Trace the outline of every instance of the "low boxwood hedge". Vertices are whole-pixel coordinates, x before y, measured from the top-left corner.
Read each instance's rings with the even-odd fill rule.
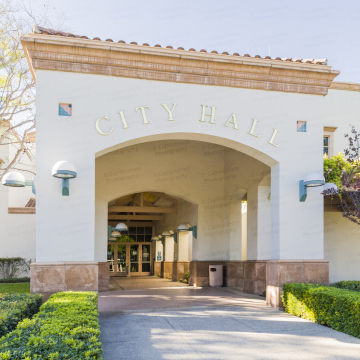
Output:
[[[21,278],[4,278],[0,279],[0,283],[29,283],[30,281],[30,277],[23,277]]]
[[[333,284],[331,285],[338,288],[343,289],[351,290],[360,292],[360,281],[341,281]]]
[[[43,296],[38,294],[0,294],[0,337],[15,329],[18,323],[25,318],[28,318],[38,312],[40,307],[42,303]]]
[[[329,286],[310,284],[303,284],[293,283],[293,284],[284,284],[282,297],[286,312],[330,327],[335,330],[343,332],[356,337],[360,338],[360,293],[353,291],[336,288]]]
[[[100,339],[100,329],[98,320],[97,299],[97,293],[93,292],[63,292],[52,295],[41,307],[39,313],[35,315],[32,319],[26,319],[19,323],[16,329],[0,339],[0,359],[8,360],[21,359],[102,359],[102,347]]]

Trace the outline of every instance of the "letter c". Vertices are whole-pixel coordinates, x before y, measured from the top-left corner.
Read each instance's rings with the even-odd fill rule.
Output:
[[[97,120],[95,125],[96,129],[97,130],[99,134],[104,135],[108,135],[112,133],[113,129],[113,127],[108,133],[104,133],[100,128],[99,124],[100,120],[104,119],[108,121],[109,121],[108,117],[106,115],[105,117],[101,117]]]

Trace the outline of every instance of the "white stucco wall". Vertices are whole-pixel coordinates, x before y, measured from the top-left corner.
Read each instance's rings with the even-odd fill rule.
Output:
[[[8,214],[8,207],[24,207],[30,198],[36,197],[32,192],[31,187],[13,188],[0,185],[0,257],[22,257],[34,261],[36,257],[35,245],[36,225],[36,214]],[[5,160],[5,165],[13,159],[16,149],[13,145],[4,145],[0,147],[0,158]],[[29,158],[26,154],[22,154],[16,167],[19,169],[34,170],[34,163],[35,159],[32,157]],[[33,176],[30,172],[20,171],[26,179],[31,179]],[[19,276],[27,276],[24,273]]]
[[[37,210],[37,237],[38,261],[104,260],[101,251],[103,244],[98,238],[105,234],[105,217],[98,212],[109,199],[109,195],[96,194],[96,212],[95,207],[95,173],[99,176],[94,157],[137,143],[157,140],[172,139],[172,146],[155,150],[159,165],[164,168],[187,166],[192,160],[189,155],[183,163],[170,160],[166,166],[164,160],[172,154],[184,155],[181,142],[193,139],[221,145],[239,151],[272,167],[271,191],[272,195],[272,258],[293,259],[306,258],[323,259],[323,234],[321,229],[315,233],[306,233],[301,229],[304,224],[310,227],[323,223],[322,199],[314,189],[309,190],[307,203],[299,203],[298,182],[310,171],[322,171],[322,143],[323,125],[327,112],[327,101],[325,97],[286,93],[151,81],[41,70],[37,72],[37,136],[39,140],[37,163],[38,199]],[[223,197],[244,187],[226,184],[226,195],[222,181],[210,183],[212,191],[194,186],[195,181],[208,173],[209,167],[215,170],[221,169],[224,154],[218,153],[219,149],[203,149],[203,166],[194,166],[188,178],[179,185],[175,193],[180,196],[189,193],[194,202],[216,199],[220,192]],[[51,168],[59,160],[69,160],[77,167],[78,177],[70,182],[70,197],[61,196],[61,180],[51,177]],[[193,247],[193,259],[202,259],[209,252],[216,253],[219,242],[217,235],[204,237],[201,233],[206,213],[199,207],[199,238]],[[115,198],[128,188],[132,192],[148,189],[148,177],[142,177],[142,186],[129,186],[126,179],[119,181]],[[210,118],[206,116],[206,122],[200,122],[202,104],[217,107],[214,124],[209,123]],[[58,106],[60,102],[71,103],[73,107],[73,117],[58,117]],[[147,156],[137,156],[137,163],[131,167],[141,167],[149,175],[153,170],[147,163]],[[212,212],[217,218],[215,225],[228,222],[228,214],[219,208]],[[168,121],[168,114],[160,104],[171,104],[178,103],[174,113],[174,121]],[[95,129],[96,119],[107,115],[110,121],[102,120],[100,125],[103,132],[114,131],[108,136],[101,136]],[[296,120],[305,120],[309,122],[308,133],[296,133]],[[154,190],[171,193],[171,186],[159,182]],[[145,124],[140,111],[134,111],[139,106],[150,106],[146,111],[148,124]],[[239,130],[232,124],[223,126],[235,111]],[[261,134],[259,138],[249,135],[254,118],[259,120],[254,134]],[[268,143],[275,128],[279,131],[274,140],[280,147],[275,147]],[[124,111],[128,127],[124,130],[118,111]],[[243,167],[242,171],[251,175],[251,170]],[[112,169],[117,169],[119,165],[114,163]],[[54,234],[49,241],[48,233]],[[227,190],[233,186],[235,191]]]
[[[351,222],[347,219],[343,217],[341,212],[325,212],[324,225],[325,260],[329,260],[330,268],[330,283],[343,280],[360,280],[360,231],[359,226]]]

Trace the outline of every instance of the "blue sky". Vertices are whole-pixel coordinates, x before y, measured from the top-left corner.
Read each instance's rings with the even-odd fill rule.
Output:
[[[273,57],[314,58],[327,58],[330,66],[342,72],[335,80],[360,83],[360,0],[330,0],[272,1],[252,0],[254,1],[216,0],[169,1],[121,0],[114,1],[74,0],[50,0],[48,3],[55,7],[57,12],[66,14],[65,28],[77,34],[84,35],[92,38],[98,36],[103,40],[110,38],[114,40],[136,41],[140,44],[146,42],[152,45],[157,45],[201,49],[223,51],[265,56],[269,54]],[[41,1],[37,1],[34,6],[43,6]]]

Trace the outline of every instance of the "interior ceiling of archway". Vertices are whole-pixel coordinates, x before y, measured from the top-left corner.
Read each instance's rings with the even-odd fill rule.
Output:
[[[170,198],[177,200],[176,196],[170,196],[162,194],[168,198],[161,197],[158,193],[147,192],[143,193],[143,202],[145,206],[156,207],[173,207],[175,202],[171,202]],[[124,196],[109,202],[109,206],[140,206],[140,199],[141,193],[135,193],[133,194]]]
[[[175,198],[164,193],[156,192],[143,192],[139,193],[135,193],[123,196],[108,203],[108,220],[110,225],[115,221],[126,221],[129,225],[136,222],[140,226],[153,224],[154,221],[159,221],[164,220],[166,214],[177,213],[178,209],[178,199]]]

